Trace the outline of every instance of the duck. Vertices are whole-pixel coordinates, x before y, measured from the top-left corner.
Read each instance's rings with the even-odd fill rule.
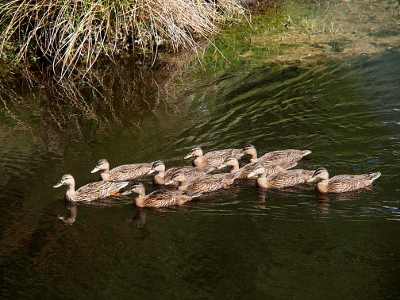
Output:
[[[312,180],[313,179],[321,180],[316,184],[316,191],[323,194],[332,193],[338,193],[349,192],[357,190],[362,188],[366,188],[372,184],[374,180],[375,180],[381,176],[381,172],[376,172],[368,174],[350,175],[347,174],[337,175],[329,179],[329,171],[325,168],[321,167],[321,168],[316,169],[312,176]]]
[[[77,190],[75,190],[75,181],[74,177],[70,174],[65,174],[58,183],[53,186],[55,188],[65,185],[68,187],[65,196],[66,200],[70,202],[87,202],[105,198],[112,196],[119,196],[122,189],[126,187],[130,183],[126,181],[98,181],[89,183],[81,187]]]
[[[110,166],[109,162],[105,159],[100,159],[97,164],[95,168],[90,173],[95,173],[99,171],[103,171],[100,176],[102,180],[123,180],[132,181],[140,177],[144,177],[151,168],[153,163],[149,163],[127,164],[121,165],[110,170]]]
[[[256,180],[258,186],[264,189],[279,189],[287,187],[293,186],[304,183],[311,182],[310,180],[314,173],[314,170],[295,169],[282,171],[269,175],[268,176],[265,168],[262,163],[257,163],[254,169],[248,176],[249,177],[256,175],[258,176],[257,181]]]
[[[166,170],[166,167],[163,161],[160,160],[153,162],[152,166],[146,174],[151,174],[156,173],[153,179],[153,184],[158,185],[164,185],[165,182],[169,181],[172,176],[176,171],[181,170],[186,173],[189,180],[190,180],[208,173],[216,169],[213,167],[194,167],[190,166],[178,167],[173,167]]]
[[[249,174],[254,170],[258,163],[256,162],[247,164],[240,169],[239,161],[236,157],[229,155],[222,164],[217,167],[217,169],[222,169],[226,167],[232,167],[230,173],[238,172],[237,179],[247,179]],[[262,162],[262,163],[267,173],[265,174],[269,175],[277,172],[282,171],[293,168],[297,165],[297,161],[291,162],[267,161]],[[252,176],[256,178],[256,175]]]
[[[173,190],[156,190],[147,195],[145,193],[145,189],[144,185],[140,182],[136,182],[126,191],[121,195],[127,195],[132,193],[136,193],[138,195],[135,199],[136,206],[141,207],[146,207],[157,208],[175,206],[182,205],[187,202],[191,201],[195,198],[201,196],[202,192],[200,191]]]
[[[300,150],[292,149],[278,150],[266,153],[260,157],[257,157],[257,151],[254,145],[248,144],[243,147],[242,150],[243,155],[250,155],[250,163],[256,162],[271,161],[275,161],[288,162],[297,161],[301,159],[312,152],[311,150]]]
[[[232,173],[206,174],[189,181],[186,174],[182,170],[176,171],[169,181],[164,184],[169,185],[174,184],[174,182],[178,182],[178,190],[201,191],[205,193],[215,191],[220,189],[227,188],[234,183],[235,180],[239,173]]]
[[[196,157],[193,162],[193,166],[198,167],[216,167],[220,165],[228,155],[232,155],[240,159],[243,154],[242,149],[226,149],[213,151],[203,154],[203,149],[199,146],[193,146],[190,151],[183,159],[187,159],[192,157]]]

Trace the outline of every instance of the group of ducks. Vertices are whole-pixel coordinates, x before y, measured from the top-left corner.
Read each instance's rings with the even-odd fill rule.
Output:
[[[101,171],[101,180],[87,184],[75,190],[75,181],[73,176],[69,174],[64,175],[54,188],[64,185],[68,187],[65,197],[68,202],[88,202],[115,196],[123,196],[136,192],[135,204],[140,207],[164,207],[184,204],[206,193],[228,188],[239,180],[256,179],[256,184],[262,189],[278,189],[306,183],[317,182],[316,189],[318,193],[343,193],[367,187],[380,176],[380,172],[357,175],[340,175],[329,178],[329,174],[326,168],[319,168],[315,170],[293,169],[300,159],[312,152],[308,150],[287,149],[269,152],[258,158],[256,148],[252,145],[247,145],[241,149],[227,149],[208,152],[204,154],[201,146],[193,146],[184,159],[194,157],[193,166],[175,167],[167,169],[164,163],[159,160],[151,163],[129,164],[119,166],[110,170],[109,162],[105,159],[100,159],[91,173]],[[154,185],[175,185],[177,189],[158,189],[146,195],[144,186],[139,180],[154,173],[153,181]],[[241,167],[240,162],[244,155],[250,155],[250,162]],[[230,168],[229,173],[217,173],[220,169]]]

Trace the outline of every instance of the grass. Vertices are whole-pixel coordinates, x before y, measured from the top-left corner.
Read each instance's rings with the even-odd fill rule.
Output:
[[[229,20],[236,19],[244,14],[244,9],[234,0],[219,0],[214,2],[205,0],[143,0],[123,1],[99,0],[95,1],[57,0],[22,0],[9,2],[0,6],[0,53],[3,60],[19,63],[38,60],[50,64],[55,74],[63,77],[72,75],[77,65],[83,65],[85,70],[90,70],[99,58],[106,56],[112,59],[119,53],[129,51],[139,55],[155,56],[160,48],[176,52],[181,49],[190,49],[195,51],[199,40],[208,38],[219,31],[219,25]]]

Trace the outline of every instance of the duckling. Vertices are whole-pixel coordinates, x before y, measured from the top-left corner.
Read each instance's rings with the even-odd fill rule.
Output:
[[[378,172],[368,174],[352,175],[344,174],[335,176],[329,179],[329,174],[327,168],[318,168],[311,177],[314,179],[321,179],[317,184],[316,189],[319,193],[339,193],[352,191],[360,189],[365,188],[373,183],[373,181],[380,177],[382,173]]]
[[[166,182],[169,181],[172,176],[176,171],[181,170],[187,174],[189,180],[190,180],[203,175],[212,171],[216,168],[214,167],[194,167],[190,166],[180,167],[173,167],[167,170],[164,163],[161,160],[153,162],[151,169],[146,174],[158,173],[153,177],[153,183],[157,185],[162,185]]]
[[[208,152],[203,155],[203,149],[199,146],[193,146],[190,151],[184,158],[185,159],[192,157],[196,157],[193,162],[193,165],[197,167],[216,167],[221,164],[222,164],[224,160],[228,155],[232,155],[240,159],[243,154],[241,149],[227,149],[219,150]]]
[[[247,179],[249,174],[254,170],[258,163],[256,162],[248,164],[241,168],[239,168],[239,163],[238,159],[233,156],[228,156],[222,164],[217,167],[217,169],[221,169],[228,166],[233,166],[229,173],[239,172],[237,178],[238,179]],[[297,162],[291,162],[269,161],[261,162],[266,170],[266,174],[269,175],[277,172],[286,170],[295,167],[297,164]],[[256,175],[252,176],[256,178]]]
[[[297,169],[281,171],[267,176],[266,168],[259,162],[255,167],[253,171],[247,176],[251,177],[258,174],[257,185],[262,188],[269,189],[278,189],[296,185],[308,182],[314,173],[314,171],[312,170]]]
[[[151,207],[156,208],[172,206],[181,205],[194,199],[198,197],[203,193],[200,191],[170,190],[158,190],[154,191],[147,195],[145,195],[145,188],[143,184],[139,182],[132,185],[123,195],[127,195],[131,193],[135,193],[139,195],[135,199],[135,204],[139,207]]]
[[[265,154],[258,158],[257,157],[257,151],[254,145],[248,144],[242,148],[242,155],[247,154],[251,156],[250,161],[251,163],[255,162],[270,161],[281,161],[288,162],[297,161],[309,154],[313,152],[309,150],[300,150],[292,149],[280,150],[269,152]]]
[[[85,185],[81,187],[77,190],[75,190],[75,180],[73,176],[69,174],[65,174],[57,184],[52,187],[57,188],[63,185],[68,186],[65,197],[67,201],[72,202],[86,202],[101,199],[112,196],[119,195],[120,191],[129,184],[129,182],[123,181],[99,181],[90,183]]]
[[[184,172],[179,170],[180,171],[176,171],[169,181],[165,183],[167,185],[174,184],[174,182],[178,182],[178,190],[202,191],[203,192],[211,192],[219,189],[226,188],[233,184],[238,174],[234,173],[206,174],[200,177],[198,177],[188,182],[187,176]]]
[[[100,159],[97,164],[95,168],[90,173],[94,173],[98,171],[103,171],[100,176],[102,180],[134,180],[141,177],[145,176],[150,169],[153,163],[126,164],[114,168],[110,170],[109,162],[105,159]]]

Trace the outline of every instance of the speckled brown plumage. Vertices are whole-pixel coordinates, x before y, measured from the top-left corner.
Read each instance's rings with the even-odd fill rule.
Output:
[[[153,179],[153,183],[157,185],[162,185],[169,181],[175,172],[180,170],[186,173],[189,181],[195,178],[203,175],[215,170],[215,167],[194,167],[190,166],[178,167],[173,167],[169,169],[165,170],[165,164],[161,161],[155,161],[152,166],[148,174],[156,173]]]
[[[100,174],[102,180],[127,180],[131,181],[142,177],[146,175],[150,169],[153,163],[148,163],[128,164],[122,165],[114,168],[110,170],[109,162],[105,159],[100,159],[97,164],[95,168],[90,173],[94,173],[98,171],[102,171],[101,176]]]
[[[242,150],[243,154],[247,154],[251,156],[250,161],[251,163],[256,162],[271,161],[290,162],[297,161],[309,154],[313,152],[309,150],[302,150],[290,149],[280,150],[269,152],[257,158],[257,152],[256,148],[252,145],[246,145]]]
[[[221,169],[230,165],[232,168],[229,173],[233,173],[237,172],[236,179],[247,179],[249,174],[253,172],[258,163],[250,163],[240,168],[238,159],[232,156],[229,156],[225,159],[224,163],[217,167]],[[295,167],[297,164],[297,162],[291,162],[269,161],[265,161],[260,163],[262,163],[265,169],[267,175],[268,175]],[[256,175],[252,176],[256,178]]]
[[[202,193],[198,191],[174,190],[158,190],[154,191],[147,195],[145,195],[145,188],[142,183],[139,182],[132,185],[127,191],[122,194],[126,195],[131,193],[135,193],[138,195],[135,199],[135,204],[139,207],[151,207],[156,208],[174,206],[181,205],[187,202],[191,201],[195,198],[200,196]]]
[[[196,191],[211,192],[219,189],[226,188],[233,184],[236,178],[237,174],[233,173],[210,174],[206,174],[202,176],[189,181],[188,182],[187,175],[181,171],[177,171],[173,176],[170,181],[165,184],[171,184],[175,181],[178,182],[178,190],[187,190]]]
[[[239,159],[243,154],[241,149],[226,149],[213,151],[203,154],[203,149],[199,146],[194,146],[190,151],[184,158],[185,159],[192,157],[196,157],[193,162],[193,165],[197,167],[216,167],[223,163],[223,162],[228,155],[233,155]]]
[[[257,185],[262,188],[269,189],[278,189],[296,185],[308,182],[314,173],[314,170],[295,169],[291,170],[287,170],[274,173],[275,174],[268,175],[264,167],[261,163],[258,163],[255,168],[253,172],[249,174],[249,176],[258,175],[257,181]]]
[[[372,184],[374,180],[375,180],[381,176],[381,172],[377,172],[369,174],[349,175],[347,174],[339,175],[329,178],[329,174],[326,168],[318,168],[314,173],[312,177],[316,179],[320,179],[321,180],[317,183],[316,190],[321,193],[339,193],[353,191],[359,189],[364,188]]]
[[[99,181],[90,183],[85,185],[81,187],[77,190],[75,190],[75,180],[73,176],[68,174],[62,176],[61,180],[55,185],[52,187],[57,188],[63,185],[68,186],[65,197],[67,201],[74,202],[83,202],[92,201],[109,197],[117,194],[125,187],[130,183],[128,182],[120,181],[116,182],[112,181]]]

